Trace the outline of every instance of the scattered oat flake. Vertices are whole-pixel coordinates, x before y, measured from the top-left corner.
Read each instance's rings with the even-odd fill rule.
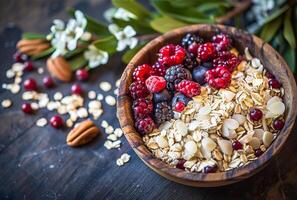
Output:
[[[12,103],[13,102],[9,99],[6,99],[2,101],[1,104],[3,108],[7,108],[11,107]]]
[[[44,73],[44,69],[40,67],[39,67],[37,71],[39,75],[40,74],[43,74]]]
[[[105,132],[108,134],[110,134],[114,132],[114,128],[112,126],[108,126],[107,128],[106,126]]]
[[[112,85],[108,82],[101,82],[99,85],[100,89],[106,92],[110,91],[112,87]]]
[[[118,86],[119,88],[120,84],[121,79],[118,79],[115,84],[117,88]]]
[[[124,163],[127,163],[130,159],[131,156],[126,153],[125,153],[123,154],[122,154],[120,158],[122,159]]]
[[[108,105],[112,106],[116,105],[116,101],[115,97],[114,97],[110,95],[109,95],[105,97],[105,101]]]
[[[96,97],[96,92],[92,90],[88,92],[88,98],[91,99],[95,99]]]
[[[43,127],[47,125],[47,119],[45,118],[41,118],[36,121],[36,125],[39,127]]]
[[[70,118],[66,120],[66,126],[70,128],[73,126],[73,122]]]
[[[98,95],[97,93],[97,100],[101,101],[102,99],[103,101],[104,97],[103,95],[99,93]]]
[[[105,120],[104,119],[101,123],[101,125],[103,128],[107,128],[109,125],[107,121]]]
[[[116,162],[117,166],[123,166],[124,165],[124,161],[120,158],[116,160]]]
[[[108,141],[105,141],[104,146],[108,149],[112,149],[113,147],[113,142],[109,141],[111,140],[106,140]]]
[[[63,94],[60,92],[56,92],[54,95],[54,100],[58,101],[62,99],[63,98]]]
[[[14,94],[18,93],[20,90],[20,85],[16,84],[12,84],[11,87],[10,91]]]
[[[119,128],[117,128],[114,130],[114,134],[119,138],[123,135],[123,131]]]

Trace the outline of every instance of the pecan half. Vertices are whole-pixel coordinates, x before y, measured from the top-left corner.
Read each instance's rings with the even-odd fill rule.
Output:
[[[67,137],[67,141],[66,139],[68,145],[74,147],[80,146],[90,142],[91,141],[99,134],[99,130],[94,123],[90,120],[86,120],[80,123],[80,124],[70,131]]]
[[[22,39],[17,43],[17,47],[20,52],[26,54],[30,56],[32,56],[36,55],[49,48],[50,46],[49,42],[47,40],[43,39]]]
[[[65,82],[69,82],[71,79],[72,75],[72,71],[70,65],[62,56],[59,56],[55,58],[51,58],[51,57],[47,59],[47,66],[48,70],[51,74],[52,75],[60,80]]]

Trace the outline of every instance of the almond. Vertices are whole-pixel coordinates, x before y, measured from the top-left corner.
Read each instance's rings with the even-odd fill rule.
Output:
[[[22,39],[17,43],[17,47],[20,52],[28,55],[31,56],[38,54],[47,49],[50,48],[50,45],[48,41],[44,39]]]
[[[47,61],[47,67],[49,72],[55,77],[64,82],[69,82],[71,79],[72,75],[72,71],[70,65],[62,56],[59,56],[55,58],[48,58]]]
[[[93,140],[99,133],[99,130],[94,123],[90,120],[85,120],[77,125],[75,128],[70,131],[67,137],[67,143],[69,146],[76,147],[86,144]]]

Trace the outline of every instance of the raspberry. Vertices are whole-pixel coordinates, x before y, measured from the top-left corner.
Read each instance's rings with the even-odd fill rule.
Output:
[[[232,41],[230,37],[227,35],[223,34],[219,34],[214,36],[213,35],[212,42],[215,43],[216,49],[219,51],[224,50],[228,50],[231,46]]]
[[[150,133],[154,130],[155,126],[155,124],[152,118],[150,117],[145,117],[147,118],[137,120],[137,121],[135,125],[139,133],[143,135]]]
[[[163,47],[159,50],[159,62],[165,65],[166,65],[170,66],[180,64],[183,62],[185,55],[186,54],[184,49],[181,46],[177,45],[170,44]]]
[[[181,43],[184,48],[187,49],[188,49],[189,46],[194,43],[198,44],[202,44],[203,43],[203,39],[198,36],[195,35],[191,33],[187,33],[182,39]]]
[[[215,57],[216,53],[216,51],[215,46],[211,43],[207,42],[209,43],[205,43],[199,46],[197,51],[197,55],[199,59],[203,61],[207,61]]]
[[[225,67],[221,66],[218,67],[211,70],[208,70],[205,74],[205,81],[212,87],[216,89],[225,88],[230,84],[231,80],[231,73]]]
[[[150,76],[146,81],[146,86],[150,92],[155,93],[162,91],[165,87],[166,89],[166,81],[163,77],[159,76]]]
[[[214,67],[223,66],[227,68],[231,73],[240,62],[241,60],[232,53],[228,51],[221,51],[223,52],[219,52],[217,56],[213,61],[213,65]]]
[[[186,79],[188,80],[192,78],[191,75],[191,73],[186,69],[181,66],[183,65],[175,65],[177,66],[173,66],[167,69],[166,72],[165,77],[164,77],[167,82],[167,89],[170,91],[174,91],[176,85],[183,80]]]
[[[129,88],[131,97],[134,99],[143,98],[147,97],[149,94],[149,92],[145,85],[146,84],[142,81],[136,81],[131,84]]]
[[[176,86],[176,90],[182,93],[188,97],[190,98],[194,96],[196,96],[200,94],[201,90],[200,90],[201,88],[199,84],[193,81],[188,80],[184,80],[182,81],[177,85]]]
[[[187,69],[191,70],[197,66],[198,66],[198,62],[195,55],[191,53],[187,53],[185,58],[183,64]]]
[[[165,122],[166,121],[172,120],[171,119],[173,115],[172,108],[171,110],[170,104],[169,106],[167,102],[163,102],[155,104],[154,111],[154,116],[155,122],[159,125]]]
[[[159,62],[156,62],[152,67],[154,71],[154,73],[155,75],[164,77],[166,72],[167,67]]]
[[[140,81],[144,81],[149,77],[152,75],[154,75],[154,71],[152,67],[151,66],[147,64],[144,64],[139,66],[134,70],[133,75],[133,80]]]
[[[132,106],[134,113],[134,117],[137,119],[141,119],[147,117],[151,115],[153,111],[153,105],[152,101],[149,100],[144,98],[139,98],[133,102],[133,106]]]

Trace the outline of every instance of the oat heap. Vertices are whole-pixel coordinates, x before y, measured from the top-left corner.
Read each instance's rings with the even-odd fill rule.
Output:
[[[248,164],[259,157],[270,145],[277,136],[284,124],[284,118],[285,106],[282,99],[284,94],[284,90],[281,86],[271,83],[272,75],[265,70],[259,59],[252,57],[246,48],[245,53],[246,59],[239,64],[232,73],[231,83],[225,88],[215,89],[207,85],[201,87],[201,94],[193,97],[189,102],[182,112],[174,112],[174,118],[161,124],[156,130],[143,136],[144,142],[156,157],[161,159],[171,165],[194,172],[208,172],[225,171]]]

